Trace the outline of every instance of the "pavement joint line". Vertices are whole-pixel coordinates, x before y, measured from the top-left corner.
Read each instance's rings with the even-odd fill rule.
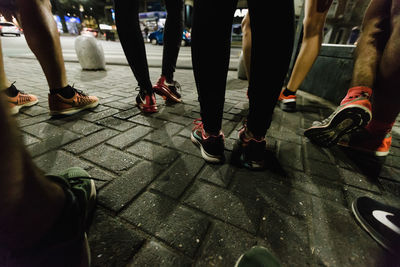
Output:
[[[200,209],[190,205],[184,202],[180,202],[180,201],[154,188],[151,188],[147,191],[167,198],[173,201],[180,205],[205,216],[212,219],[213,220],[218,221],[224,224],[228,224],[230,226],[245,232],[251,235],[256,236],[254,232],[251,232],[237,225],[230,223],[232,222],[224,221],[224,220],[206,212]],[[258,226],[257,229],[261,225],[256,225]],[[227,189],[225,188],[221,188],[225,190]]]
[[[275,150],[274,156],[289,159],[288,155],[281,155],[285,139],[280,138],[284,122],[291,139],[296,140],[296,154],[299,150],[303,170],[296,169],[295,165],[281,165],[290,178],[270,171],[256,175],[260,181],[260,189],[274,187],[279,201],[281,193],[295,192],[295,196],[283,205],[267,195],[269,200],[257,202],[253,193],[256,188],[241,189],[251,172],[241,168],[225,175],[224,171],[218,172],[215,177],[210,177],[211,173],[199,152],[192,147],[188,134],[191,130],[191,122],[199,112],[192,74],[188,70],[176,71],[177,80],[185,84],[184,97],[187,101],[176,109],[159,102],[164,114],[159,118],[136,113],[130,100],[134,79],[129,68],[122,66],[110,66],[106,73],[82,72],[76,63],[66,63],[68,75],[84,88],[88,88],[93,95],[100,94],[109,103],[97,110],[82,113],[69,119],[53,120],[46,114],[37,114],[41,110],[25,111],[17,118],[24,135],[31,139],[32,145],[48,140],[47,134],[31,135],[37,132],[33,124],[48,123],[56,135],[66,129],[83,140],[101,131],[115,131],[118,135],[111,136],[82,152],[76,153],[72,150],[66,150],[67,143],[62,145],[53,143],[47,151],[33,158],[42,157],[45,153],[61,155],[59,159],[42,158],[64,166],[69,164],[60,161],[65,157],[80,161],[90,173],[107,176],[107,182],[98,184],[100,193],[106,196],[98,207],[107,217],[109,227],[113,227],[114,222],[140,239],[141,243],[121,254],[118,249],[113,252],[113,258],[96,258],[106,247],[101,243],[118,245],[118,240],[108,236],[107,229],[98,229],[92,234],[98,242],[92,252],[96,261],[103,262],[102,266],[112,265],[116,257],[123,257],[125,265],[143,259],[153,252],[148,250],[151,240],[166,248],[165,258],[171,256],[193,265],[219,262],[218,255],[224,260],[235,256],[243,241],[238,239],[242,235],[248,237],[249,242],[265,245],[274,251],[291,250],[287,258],[277,254],[286,266],[324,263],[328,265],[335,265],[330,258],[334,254],[336,263],[349,264],[348,258],[342,257],[337,247],[323,238],[337,226],[345,233],[351,233],[360,246],[345,246],[354,256],[359,266],[373,265],[373,256],[384,251],[361,230],[343,222],[353,222],[349,206],[355,197],[365,194],[389,202],[400,203],[394,191],[400,187],[400,183],[393,175],[399,172],[399,132],[395,132],[392,152],[382,167],[392,168],[378,177],[376,182],[367,180],[347,156],[334,149],[324,151],[309,142],[297,128],[304,126],[328,112],[329,104],[318,98],[299,92],[300,103],[308,108],[295,114],[288,115],[276,108],[276,123],[272,125],[270,139]],[[202,236],[199,244],[193,244],[189,247],[180,248],[170,236],[181,233],[174,224],[177,218],[168,216],[168,235],[161,234],[165,240],[159,238],[154,230],[159,227],[151,221],[146,221],[149,225],[137,226],[138,220],[121,217],[121,211],[113,212],[107,199],[124,204],[124,210],[130,207],[145,215],[146,205],[136,202],[144,194],[155,194],[144,198],[175,203],[185,210],[184,214],[205,220],[199,226],[189,225]],[[6,65],[10,65],[11,78],[21,82],[21,88],[45,98],[47,94],[46,84],[39,65],[30,60],[5,58]],[[228,72],[227,105],[224,112],[227,129],[231,130],[230,137],[241,122],[236,120],[246,117],[245,81],[237,80],[234,73]],[[148,140],[151,131],[123,149],[105,143],[129,129],[142,125],[162,134],[167,123],[176,124],[178,116],[182,116],[181,129],[172,136],[177,136],[175,143],[164,140]],[[135,182],[129,180],[128,173],[133,173],[140,164],[157,166],[158,173],[146,180],[140,181],[144,187],[134,196],[128,187],[124,200],[108,193],[126,185],[126,181],[134,190]],[[157,181],[172,168],[178,168],[179,160],[185,157],[189,166],[192,158],[197,163],[190,170],[190,175],[177,185],[178,189],[163,188]],[[108,164],[104,165],[93,154],[99,145],[118,150],[128,158],[134,160],[134,164],[120,165],[128,167],[120,170]],[[275,243],[273,229],[292,232],[291,237],[299,237],[305,252],[299,253],[286,239]],[[168,149],[175,157],[169,164],[158,164],[151,153],[153,146]],[[129,147],[145,141],[150,150],[148,159],[128,151]],[[298,211],[306,210],[306,214],[299,212],[292,213],[291,204],[302,198],[308,199]],[[99,122],[116,119],[126,125],[115,129]],[[217,204],[212,198],[209,207],[201,202],[204,196],[222,196]],[[233,201],[241,207],[233,214],[222,210]],[[274,228],[266,229],[262,217],[265,212],[273,217],[267,218]],[[216,243],[213,239],[216,234],[222,236],[229,244]],[[324,174],[332,168],[333,174],[342,170],[339,179]],[[152,80],[159,75],[159,69],[149,68]],[[73,118],[80,121],[73,131],[70,127]],[[364,255],[366,251],[371,252],[371,257],[363,258],[356,255]],[[329,228],[324,224],[318,220],[330,220]],[[47,109],[46,103],[42,100],[39,107]],[[160,208],[167,208],[160,203],[153,202]],[[291,224],[301,223],[299,230]],[[292,183],[298,174],[301,180]],[[233,137],[229,142],[230,147],[235,141]],[[123,82],[110,81],[110,77]],[[125,175],[126,180],[116,180]],[[341,216],[332,217],[331,212]],[[360,175],[360,182],[354,177]],[[227,156],[230,148],[226,146]],[[121,140],[123,145],[128,140]],[[233,212],[238,208],[233,206]],[[22,79],[29,74],[26,80]]]

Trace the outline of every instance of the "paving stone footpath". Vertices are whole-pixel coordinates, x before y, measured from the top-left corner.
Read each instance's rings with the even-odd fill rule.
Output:
[[[98,205],[89,235],[93,266],[233,266],[239,255],[256,244],[267,247],[281,262],[283,266],[379,266],[388,255],[356,222],[351,212],[351,203],[357,196],[367,196],[400,207],[400,119],[393,128],[393,145],[390,155],[381,161],[337,147],[326,149],[315,146],[303,136],[303,131],[315,120],[320,120],[332,112],[336,106],[314,96],[299,91],[298,113],[285,113],[276,107],[272,126],[268,132],[269,168],[261,173],[231,166],[228,162],[223,165],[206,165],[197,148],[191,143],[190,136],[193,120],[200,117],[192,70],[177,70],[175,78],[182,84],[183,104],[168,105],[158,96],[159,112],[150,116],[142,115],[135,106],[136,82],[128,66],[108,66],[106,71],[82,71],[78,63],[66,63],[69,81],[79,89],[99,97],[101,104],[96,109],[65,118],[51,118],[48,113],[46,82],[38,62],[29,59],[5,58],[7,73],[11,81],[16,81],[16,86],[24,91],[38,95],[40,103],[15,116],[21,128],[24,140],[36,164],[48,173],[54,173],[72,166],[81,166],[93,176],[105,180],[96,182],[98,193]],[[228,159],[248,109],[246,93],[247,82],[236,79],[236,72],[229,72],[223,123],[223,128],[226,138],[226,155]],[[152,81],[156,81],[161,69],[151,68],[150,72]]]

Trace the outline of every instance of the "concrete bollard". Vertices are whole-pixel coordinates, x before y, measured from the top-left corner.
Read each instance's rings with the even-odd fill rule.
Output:
[[[75,40],[75,50],[80,64],[83,70],[105,70],[105,61],[104,52],[102,47],[100,43],[92,36],[87,35],[78,36]]]
[[[238,79],[245,80],[247,80],[247,78],[246,74],[244,61],[243,56],[243,50],[240,55],[239,60],[237,71],[237,75]]]

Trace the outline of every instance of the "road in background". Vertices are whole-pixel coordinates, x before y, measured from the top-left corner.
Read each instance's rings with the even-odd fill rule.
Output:
[[[22,37],[2,37],[3,54],[8,57],[27,58],[35,58],[33,53],[30,50],[24,38]],[[122,49],[120,42],[116,41],[115,42],[111,41],[97,40],[102,45],[104,52],[107,65],[108,64],[126,65],[128,64]],[[163,46],[159,45],[153,45],[146,43],[146,50],[149,67],[161,67]],[[60,36],[65,61],[70,62],[75,62],[78,60],[75,52],[74,43],[76,37],[64,36]],[[191,55],[191,47],[181,47],[181,49],[178,57],[177,68],[190,69],[192,68]],[[229,65],[230,70],[236,70],[238,64],[241,48],[232,47],[231,51],[230,66]]]

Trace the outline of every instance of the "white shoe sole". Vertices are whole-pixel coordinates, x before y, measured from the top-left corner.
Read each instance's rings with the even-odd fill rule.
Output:
[[[94,108],[98,106],[99,105],[99,101],[97,101],[89,105],[82,107],[76,107],[60,111],[50,111],[50,116],[65,115],[72,115],[84,110]]]
[[[222,163],[224,158],[223,156],[212,155],[206,152],[201,144],[193,135],[193,133],[191,133],[191,141],[200,148],[201,152],[201,154],[204,160],[210,163]]]
[[[24,107],[29,107],[35,105],[40,101],[37,100],[32,102],[31,102],[21,105],[17,105],[11,108],[10,111],[12,115],[14,115],[20,112],[19,111],[19,110]]]

